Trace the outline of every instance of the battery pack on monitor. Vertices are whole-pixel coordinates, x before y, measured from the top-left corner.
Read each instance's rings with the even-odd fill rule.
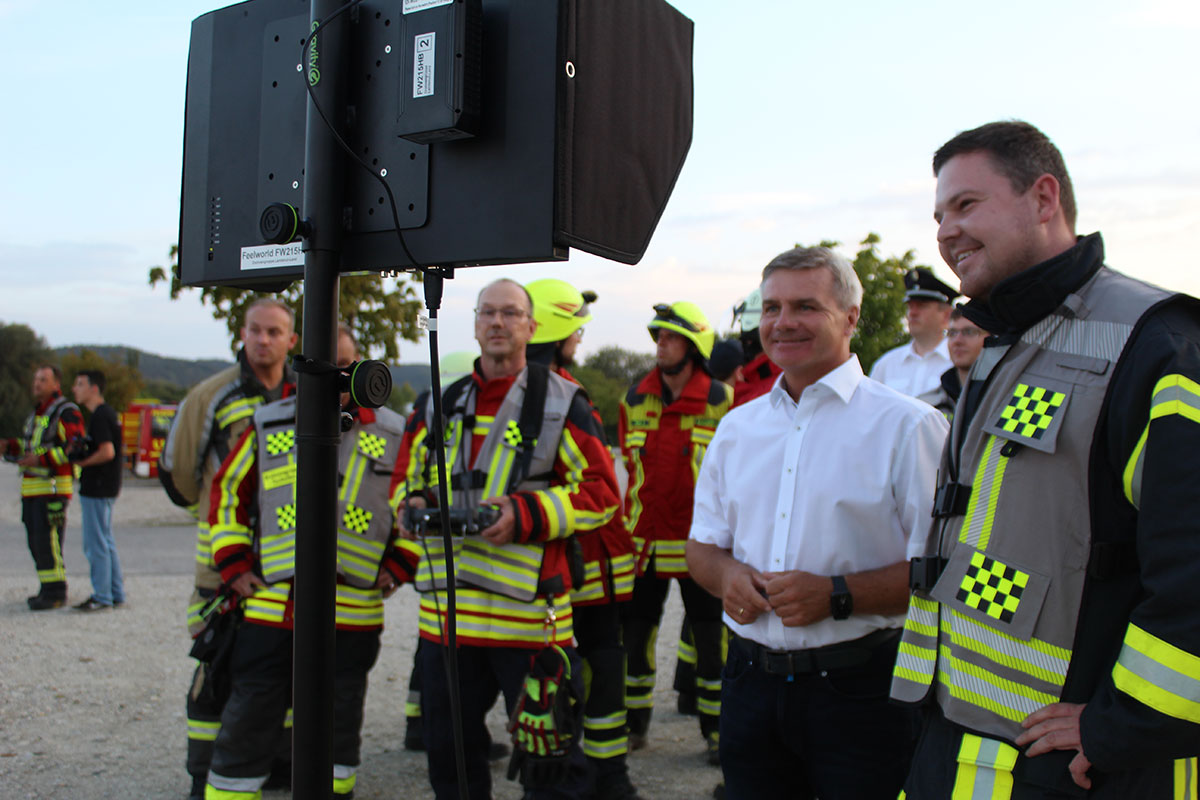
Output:
[[[480,117],[480,74],[482,31],[481,0],[403,0],[401,22],[401,61],[403,67],[395,135],[413,142],[424,144],[462,139],[477,135]]]

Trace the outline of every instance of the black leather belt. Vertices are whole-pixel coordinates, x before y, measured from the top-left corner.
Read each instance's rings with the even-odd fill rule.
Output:
[[[730,634],[731,641],[758,667],[768,674],[787,677],[848,669],[862,666],[870,662],[881,648],[890,646],[894,648],[900,637],[902,630],[895,628],[878,630],[858,639],[817,648],[794,650],[774,650],[735,634]]]

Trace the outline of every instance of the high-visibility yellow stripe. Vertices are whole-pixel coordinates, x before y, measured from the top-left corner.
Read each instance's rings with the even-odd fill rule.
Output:
[[[1173,796],[1174,800],[1196,800],[1198,791],[1197,782],[1197,771],[1198,759],[1195,757],[1174,760]]]
[[[971,494],[960,533],[960,541],[967,543],[979,550],[986,550],[989,541],[995,514],[996,506],[1008,460],[999,453],[1007,441],[991,434],[985,444],[984,453],[977,468]]]
[[[189,718],[187,721],[187,738],[196,741],[215,741],[221,727],[220,720],[198,720]]]
[[[236,510],[238,503],[235,487],[241,484],[255,462],[256,450],[256,432],[251,430],[243,441],[243,445],[231,456],[221,483],[218,505],[214,516],[218,525],[229,526],[238,525],[236,518]],[[213,536],[218,535],[214,529]]]
[[[948,609],[949,615],[942,620],[942,630],[954,645],[971,651],[999,665],[1025,673],[1032,677],[1053,685],[1056,692],[1062,689],[1069,666],[1071,651],[1034,639],[1020,640],[979,622],[953,609]]]
[[[626,465],[629,476],[629,483],[627,491],[627,503],[625,525],[626,529],[632,533],[636,528],[644,507],[641,500],[641,491],[645,484],[645,474],[639,451],[634,449],[629,451],[626,456]]]
[[[1200,724],[1200,658],[1153,635],[1131,623],[1127,629],[1122,649],[1113,670],[1113,680],[1117,688],[1142,703],[1166,715]]]
[[[952,695],[1013,721],[1019,722],[1041,707],[1057,702],[1059,697],[1053,694],[1038,691],[1019,683],[1001,677],[984,668],[960,658],[952,656],[948,645],[939,645],[938,679]]]
[[[958,767],[950,800],[1010,800],[1013,788],[1012,769],[1016,762],[1017,750],[1006,743],[964,733],[958,756]]]

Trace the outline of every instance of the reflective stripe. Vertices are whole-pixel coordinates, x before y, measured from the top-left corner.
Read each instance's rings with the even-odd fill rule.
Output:
[[[686,560],[686,540],[654,540],[649,543],[649,551],[653,554],[656,574],[661,577],[666,577],[674,575],[689,575]]]
[[[1005,470],[1009,459],[999,454],[1006,441],[994,435],[989,435],[975,477],[963,524],[959,536],[960,540],[979,550],[986,550],[989,542],[997,502]]]
[[[1182,416],[1190,421],[1200,423],[1200,385],[1182,375],[1172,373],[1159,380],[1152,393],[1149,421],[1131,455],[1123,474],[1123,483],[1126,497],[1136,508],[1140,508],[1140,497],[1145,444],[1148,437],[1149,426],[1154,420],[1174,415]]]
[[[224,776],[210,770],[208,774],[208,784],[206,788],[205,800],[246,800],[250,798],[257,800],[261,797],[261,788],[270,775],[241,778]]]
[[[1057,314],[1052,314],[1028,329],[1021,337],[1024,342],[1037,345],[1047,350],[1115,361],[1119,358],[1125,344],[1133,329],[1133,325],[1117,322],[1067,318]]]
[[[262,403],[262,398],[257,396],[252,398],[244,398],[236,400],[219,409],[214,416],[217,425],[221,428],[225,428],[240,420],[244,419],[252,415],[256,407]]]
[[[197,563],[204,566],[213,566],[213,559],[211,547],[211,533],[207,523],[201,523],[197,525],[196,548],[195,558]]]
[[[187,723],[187,735],[188,739],[196,741],[215,741],[221,727],[220,721],[197,720],[188,718]]]
[[[641,432],[640,444],[634,445],[631,440],[632,434],[626,433],[626,447],[633,448],[627,451],[627,466],[632,465],[629,476],[629,487],[627,491],[629,506],[626,510],[625,527],[631,533],[636,530],[641,515],[644,507],[641,501],[641,490],[645,484],[645,474],[639,450],[635,449],[645,443],[645,433]]]
[[[697,659],[697,652],[694,644],[687,642],[682,638],[678,641],[677,648],[677,657],[678,661],[689,664],[694,665]]]
[[[958,766],[951,800],[1007,800],[1011,797],[1013,787],[1012,770],[1017,757],[1017,750],[1006,743],[969,734],[963,734],[958,759]]]
[[[523,603],[498,594],[468,587],[457,589],[457,635],[460,644],[480,643],[485,644],[508,640],[514,646],[525,644],[542,646],[547,643],[569,644],[573,635],[573,616],[568,597],[564,595]],[[446,619],[447,599],[444,591],[422,593],[419,616],[420,630],[426,637],[435,641],[443,641],[447,623]],[[547,626],[547,600],[552,600],[556,619],[553,628]]]
[[[333,764],[333,791],[335,795],[348,795],[354,790],[356,783],[356,767],[347,765]]]
[[[1166,715],[1200,724],[1200,658],[1156,637],[1131,623],[1127,630],[1122,649],[1113,670],[1113,680],[1117,688],[1142,703]]]
[[[1022,672],[1032,678],[1046,683],[1045,691],[1060,692],[1069,666],[1071,651],[1036,639],[1023,640],[1015,638],[966,616],[953,608],[948,608],[942,623],[942,629],[954,645],[979,655],[997,665]]]
[[[1174,800],[1197,800],[1197,757],[1188,758],[1178,759],[1174,762],[1174,787],[1173,796]]]
[[[948,646],[939,646],[938,679],[951,696],[1018,723],[1040,708],[1058,701],[1058,696],[1033,690],[1019,683],[999,676],[963,659],[952,656]]]
[[[916,684],[919,690],[915,693],[910,689],[903,692],[903,700],[913,702],[922,696],[931,684],[936,670],[937,656],[937,640],[939,605],[936,601],[914,594],[910,598],[908,611],[893,673],[893,682],[908,681]]]

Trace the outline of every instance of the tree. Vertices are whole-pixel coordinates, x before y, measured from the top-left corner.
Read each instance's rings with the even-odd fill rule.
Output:
[[[868,373],[875,361],[886,351],[902,344],[909,339],[905,326],[904,275],[915,266],[915,251],[910,250],[900,257],[880,258],[877,246],[882,239],[872,231],[860,244],[861,248],[854,258],[853,265],[863,287],[863,299],[858,325],[851,342],[851,351],[858,355],[863,371]],[[840,242],[826,240],[819,244],[825,247],[838,247]]]
[[[620,382],[626,388],[651,370],[655,365],[655,355],[651,353],[639,353],[611,345],[600,348],[585,360],[584,365]]]
[[[63,378],[64,393],[70,396],[70,388],[78,374],[85,369],[99,369],[105,374],[106,387],[103,393],[106,403],[119,412],[124,410],[134,398],[140,396],[145,382],[136,366],[129,363],[132,359],[121,360],[113,358],[105,358],[85,348],[77,353],[63,353],[61,363]]]
[[[413,283],[404,278],[386,279],[377,273],[341,276],[338,308],[339,318],[353,327],[361,355],[381,354],[385,361],[394,362],[399,356],[399,340],[417,341],[419,337],[418,320],[421,304],[417,298]],[[231,349],[236,351],[246,309],[257,297],[272,296],[284,301],[295,311],[297,332],[302,330],[303,299],[303,283],[296,280],[275,296],[241,288],[213,286],[199,288],[201,303],[212,307],[214,318],[224,321],[231,336]],[[169,252],[171,262],[168,267],[156,266],[149,269],[149,283],[152,288],[161,282],[169,284],[170,298],[175,301],[186,288],[180,281],[177,245],[172,245]]]
[[[572,374],[584,387],[592,403],[600,413],[608,443],[614,446],[617,442],[619,407],[620,401],[632,382],[627,383],[616,378],[611,377],[595,367],[584,365],[572,369]]]
[[[25,418],[32,412],[32,382],[34,370],[38,364],[52,361],[52,355],[45,341],[29,327],[23,324],[0,324],[0,418],[0,438],[20,437]]]

